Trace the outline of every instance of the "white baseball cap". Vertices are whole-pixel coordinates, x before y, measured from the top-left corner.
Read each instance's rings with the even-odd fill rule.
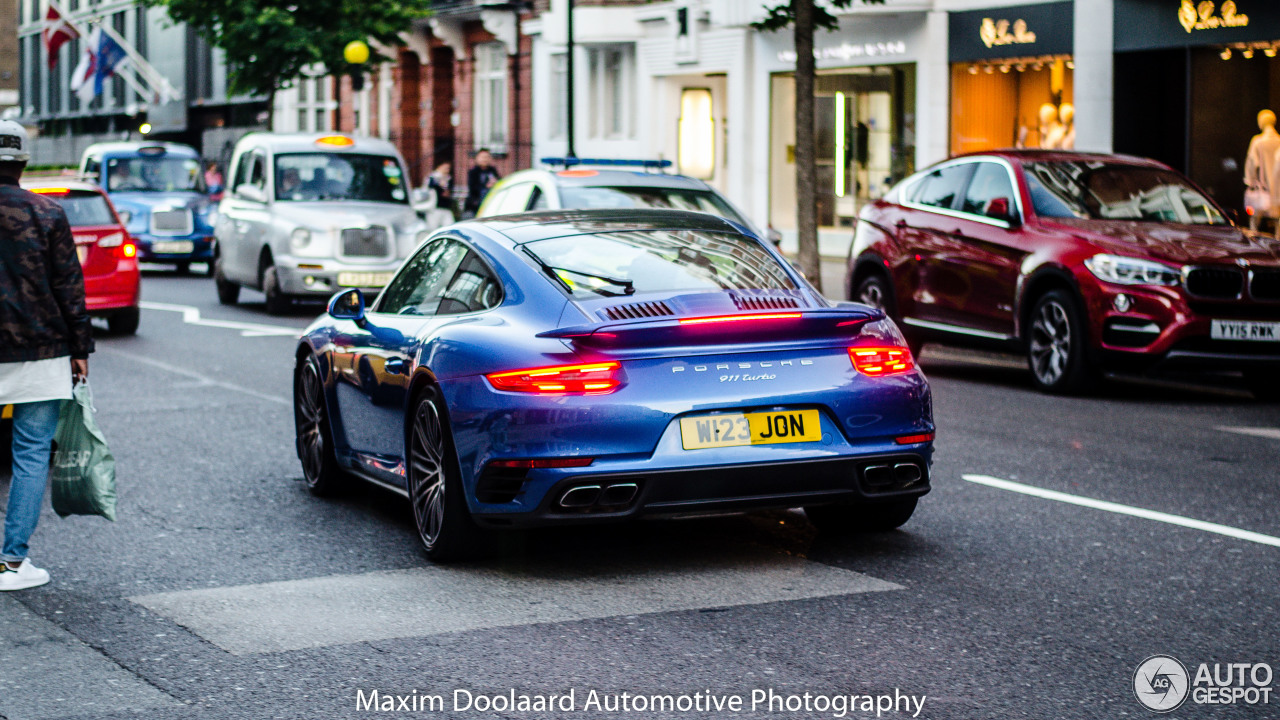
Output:
[[[30,143],[27,131],[21,124],[11,120],[0,120],[0,162],[28,162],[30,158]]]

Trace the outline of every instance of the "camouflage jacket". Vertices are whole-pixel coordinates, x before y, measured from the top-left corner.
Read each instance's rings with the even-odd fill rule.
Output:
[[[68,221],[62,208],[52,200],[21,189],[14,178],[0,177],[0,363],[21,362],[59,357],[86,358],[94,348],[90,318],[86,310],[84,280]]]

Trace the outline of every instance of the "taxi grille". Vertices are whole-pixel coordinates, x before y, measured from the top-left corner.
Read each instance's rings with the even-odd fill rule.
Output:
[[[1244,283],[1244,275],[1238,268],[1222,267],[1197,267],[1189,270],[1186,275],[1185,284],[1187,292],[1191,295],[1204,298],[1229,299],[1236,299],[1242,294]]]
[[[389,235],[385,227],[373,227],[369,228],[347,228],[342,231],[342,246],[344,255],[350,257],[384,257],[390,254]]]
[[[187,209],[157,210],[151,213],[151,233],[157,235],[181,236],[190,234],[193,230],[193,219],[191,211]]]

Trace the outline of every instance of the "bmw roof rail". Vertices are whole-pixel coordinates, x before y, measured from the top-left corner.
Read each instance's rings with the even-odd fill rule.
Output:
[[[581,165],[624,168],[642,168],[647,171],[656,171],[663,172],[673,165],[672,161],[663,159],[654,160],[636,159],[613,159],[562,157],[543,157],[541,163],[554,167],[561,167],[568,168]]]

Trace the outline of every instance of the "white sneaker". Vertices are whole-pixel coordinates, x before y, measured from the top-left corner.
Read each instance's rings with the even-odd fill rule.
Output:
[[[9,569],[8,565],[0,562],[0,591],[9,591],[22,590],[47,584],[50,580],[50,576],[48,572],[33,565],[29,559],[24,561],[17,570]]]

